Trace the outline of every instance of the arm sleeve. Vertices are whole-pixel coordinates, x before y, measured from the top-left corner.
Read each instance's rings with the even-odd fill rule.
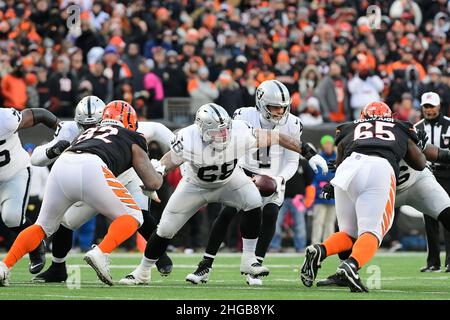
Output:
[[[44,145],[38,146],[35,148],[31,156],[31,164],[35,166],[41,166],[39,167],[47,166],[56,161],[57,157],[50,159],[47,157],[46,150],[54,146],[58,141],[63,140],[67,141],[72,142],[73,138],[73,133],[71,134],[70,130],[69,125],[65,125],[66,122],[59,122],[55,131],[53,140]]]

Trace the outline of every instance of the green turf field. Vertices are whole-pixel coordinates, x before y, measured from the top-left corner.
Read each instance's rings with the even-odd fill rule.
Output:
[[[174,271],[169,277],[163,278],[153,269],[151,286],[130,287],[119,285],[108,287],[97,280],[95,272],[85,264],[80,254],[73,255],[67,263],[74,268],[74,276],[79,270],[81,281],[79,289],[69,289],[67,284],[34,284],[30,282],[31,276],[27,269],[28,260],[26,256],[13,270],[10,281],[10,287],[0,288],[0,300],[13,299],[44,299],[48,300],[73,299],[99,299],[103,300],[126,299],[251,299],[390,299],[450,299],[450,273],[421,273],[417,270],[425,263],[425,253],[380,253],[369,265],[361,270],[360,274],[364,280],[371,278],[371,284],[379,289],[372,289],[370,293],[360,294],[351,293],[345,288],[305,288],[299,280],[299,266],[303,260],[303,256],[292,254],[273,254],[268,256],[265,263],[270,269],[271,275],[265,279],[262,287],[248,287],[239,272],[240,255],[236,254],[221,254],[216,260],[210,281],[206,284],[195,286],[185,281],[185,276],[193,271],[201,255],[170,254],[174,262]],[[128,272],[140,261],[140,254],[124,254],[118,253],[111,256],[113,280],[117,281]],[[325,261],[318,278],[322,278],[334,272],[337,265],[337,258],[331,258]]]

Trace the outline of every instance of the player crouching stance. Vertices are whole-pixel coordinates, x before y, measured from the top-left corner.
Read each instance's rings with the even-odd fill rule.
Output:
[[[146,249],[140,265],[120,282],[126,284],[144,284],[149,282],[150,268],[165,251],[170,240],[182,227],[200,208],[208,203],[216,202],[242,210],[241,229],[242,238],[251,245],[244,245],[240,268],[241,273],[257,276],[264,276],[269,274],[269,270],[257,261],[254,248],[258,238],[261,224],[261,195],[252,180],[237,165],[238,159],[247,154],[252,150],[278,144],[290,150],[300,153],[302,144],[298,139],[274,131],[252,128],[247,122],[240,120],[232,120],[225,110],[217,104],[209,103],[200,107],[196,114],[195,124],[182,129],[177,134],[170,151],[163,156],[160,163],[165,170],[169,171],[183,164],[183,177],[168,202],[163,212],[157,229],[148,240]],[[328,169],[325,159],[317,163],[324,171]]]
[[[113,221],[103,241],[85,254],[84,260],[95,270],[100,280],[109,285],[113,284],[109,269],[109,254],[136,231],[142,223],[142,212],[125,187],[115,177],[131,167],[135,169],[147,189],[152,190],[158,189],[162,183],[162,176],[156,172],[151,164],[146,152],[147,146],[145,138],[134,131],[137,129],[137,116],[133,108],[128,104],[124,102],[120,104],[114,104],[105,108],[100,126],[88,129],[56,160],[49,176],[39,217],[35,224],[29,227],[20,233],[10,250],[0,265],[0,286],[8,285],[10,270],[23,255],[35,249],[44,238],[53,234],[58,228],[67,209],[77,201],[82,201]]]
[[[404,159],[413,169],[422,170],[426,167],[426,160],[422,151],[415,145],[419,140],[411,124],[394,120],[388,106],[381,102],[374,102],[369,104],[361,111],[361,119],[339,126],[336,133],[336,142],[338,146],[337,169],[335,178],[331,182],[335,191],[337,219],[340,231],[333,234],[321,244],[315,244],[306,248],[305,258],[301,271],[301,280],[305,286],[311,287],[316,277],[322,261],[328,256],[351,250],[350,257],[342,262],[338,267],[336,275],[349,287],[352,292],[369,292],[363,284],[358,272],[375,254],[384,236],[390,228],[393,220],[396,183],[399,173],[399,160]]]

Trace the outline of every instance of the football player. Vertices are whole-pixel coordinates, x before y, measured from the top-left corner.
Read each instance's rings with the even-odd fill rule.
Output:
[[[441,222],[446,229],[450,232],[450,198],[447,193],[437,181],[428,167],[421,171],[415,170],[402,159],[399,164],[400,172],[396,188],[395,207],[397,208],[404,205],[408,205],[429,216]],[[418,137],[422,136],[422,141],[420,145],[424,149],[423,151],[428,161],[446,164],[450,164],[450,151],[443,149],[431,144],[426,144],[427,138],[425,131],[418,131]],[[345,286],[346,282],[341,279],[336,273],[327,278],[317,282],[317,286],[330,286],[334,285],[341,286]],[[329,193],[326,197],[332,197],[333,190],[328,186],[325,191]],[[348,252],[340,255],[343,260],[348,259]]]
[[[252,155],[241,158],[239,164],[247,175],[251,177],[258,175],[268,175],[276,181],[277,189],[273,195],[268,197],[262,197],[262,219],[261,230],[256,245],[255,252],[258,262],[262,263],[275,231],[279,209],[283,202],[286,182],[295,174],[299,163],[299,154],[276,145],[258,149]],[[299,119],[290,113],[291,98],[287,87],[282,83],[276,80],[266,80],[259,85],[256,91],[256,107],[241,108],[235,111],[233,118],[237,120],[244,120],[254,128],[258,128],[270,130],[276,130],[289,136],[300,137],[302,132],[302,125]],[[226,234],[229,225],[237,212],[236,208],[227,206],[222,211],[213,224],[207,246],[202,260],[195,271],[187,276],[186,280],[194,284],[204,283],[208,281],[214,259]],[[261,285],[263,281],[248,274],[246,278],[248,285]],[[320,155],[316,155],[309,161],[313,161]]]
[[[18,130],[31,127],[39,123],[41,123],[54,130],[56,129],[59,120],[51,113],[45,109],[37,108],[26,109],[22,112],[18,111],[13,108],[0,108],[0,209],[1,217],[5,225],[17,234],[32,224],[27,220],[25,215],[29,197],[29,189],[31,173],[29,154],[23,148],[18,134]],[[30,253],[29,258],[30,258],[29,271],[34,274],[40,272],[45,264],[45,249],[44,242],[40,242]]]
[[[67,209],[78,201],[82,201],[113,221],[103,241],[85,254],[84,259],[96,272],[99,279],[109,285],[113,284],[109,268],[109,254],[118,246],[136,232],[143,221],[142,211],[128,191],[116,177],[130,168],[134,168],[148,191],[157,190],[162,184],[163,180],[161,174],[155,171],[147,154],[147,144],[145,138],[136,131],[138,125],[136,112],[129,104],[122,102],[108,105],[104,110],[100,126],[87,129],[74,142],[54,163],[46,185],[45,193],[40,214],[35,224],[22,231],[19,235],[6,256],[0,264],[0,286],[8,284],[10,270],[24,254],[36,248],[43,239],[53,234],[58,228]]]
[[[337,273],[346,284],[352,292],[367,292],[368,290],[363,284],[358,272],[375,254],[384,236],[390,228],[393,220],[396,185],[399,174],[399,163],[402,158],[415,170],[422,171],[426,165],[425,156],[416,144],[419,140],[414,129],[411,124],[392,119],[391,109],[384,102],[372,102],[363,108],[360,119],[353,122],[341,125],[337,129],[336,143],[338,147],[337,166],[336,177],[330,182],[334,187],[336,202],[337,219],[340,231],[332,235],[321,244],[314,244],[306,248],[305,258],[301,271],[301,280],[305,286],[311,287],[316,277],[318,269],[325,258],[329,256],[351,250],[349,258],[341,262],[337,269]]]
[[[61,153],[86,129],[97,126],[101,121],[105,104],[101,99],[95,96],[86,96],[76,106],[74,121],[66,121],[59,124],[53,140],[45,145],[37,147],[31,157],[32,165],[46,166],[54,162]],[[67,271],[65,263],[66,257],[72,247],[72,240],[73,232],[96,214],[93,208],[82,202],[77,202],[68,209],[57,232],[53,235],[52,248],[52,264],[49,269],[33,278],[34,282],[61,282],[67,279]],[[126,187],[143,212],[144,216],[144,222],[138,231],[144,236],[148,238],[156,227],[156,223],[149,213],[149,200],[143,193],[141,188],[142,182],[136,174],[135,170],[131,168],[117,177],[120,182]],[[136,131],[144,135],[147,141],[156,140],[163,146],[169,146],[174,134],[164,125],[157,123],[140,123]],[[158,269],[163,276],[167,276],[172,271],[172,261],[165,253],[157,262]],[[118,102],[114,101],[109,104]]]
[[[300,141],[290,136],[274,131],[255,129],[243,120],[233,120],[221,106],[213,103],[209,103],[200,107],[197,111],[194,124],[182,129],[178,132],[169,152],[164,155],[160,162],[162,170],[169,171],[183,164],[183,177],[166,205],[157,229],[148,240],[144,255],[139,266],[119,282],[126,284],[145,284],[149,282],[150,268],[165,250],[169,241],[179,230],[200,208],[208,203],[218,202],[244,211],[241,220],[241,231],[243,239],[243,251],[240,268],[241,273],[262,276],[269,274],[269,270],[257,261],[254,250],[261,225],[260,217],[261,197],[257,188],[250,178],[246,176],[242,169],[237,166],[238,159],[256,149],[278,144],[290,150],[300,153],[303,145]],[[314,164],[320,166],[324,171],[328,170],[325,160],[317,157]]]

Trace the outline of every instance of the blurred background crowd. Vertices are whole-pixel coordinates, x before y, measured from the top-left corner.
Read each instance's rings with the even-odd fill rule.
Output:
[[[276,79],[287,85],[293,99],[291,112],[299,116],[305,126],[318,126],[324,123],[338,123],[357,118],[362,107],[370,101],[385,100],[399,119],[415,122],[420,118],[419,100],[422,93],[432,90],[440,95],[442,113],[450,115],[450,0],[386,0],[382,1],[356,0],[146,0],[57,0],[1,0],[0,8],[0,105],[19,108],[36,107],[46,108],[61,118],[72,118],[76,104],[84,95],[93,94],[108,102],[113,99],[124,99],[135,107],[141,119],[161,120],[167,117],[167,100],[184,97],[184,106],[193,114],[198,106],[213,101],[223,106],[230,114],[239,107],[254,105],[254,92],[263,80]],[[273,250],[281,250],[281,239],[290,236],[298,251],[313,237],[315,242],[326,235],[336,217],[329,217],[327,206],[334,205],[316,199],[320,185],[331,177],[307,177],[308,166],[300,165],[297,179],[292,179],[286,210],[282,212],[273,246]],[[213,206],[206,215],[197,215],[192,219],[203,219],[189,224],[185,229],[186,240],[179,240],[186,247],[202,247],[217,208]],[[366,13],[370,5],[378,6],[382,15],[376,27]],[[179,179],[175,173],[166,180],[167,198]],[[330,155],[334,152],[326,144],[333,144],[332,137],[328,137],[317,146]],[[232,227],[229,247],[238,248],[237,227]],[[79,18],[73,11],[67,9],[75,3],[80,10]],[[306,213],[318,211],[316,221]],[[162,149],[155,145],[155,157]],[[205,227],[203,233],[196,230],[201,225]]]

